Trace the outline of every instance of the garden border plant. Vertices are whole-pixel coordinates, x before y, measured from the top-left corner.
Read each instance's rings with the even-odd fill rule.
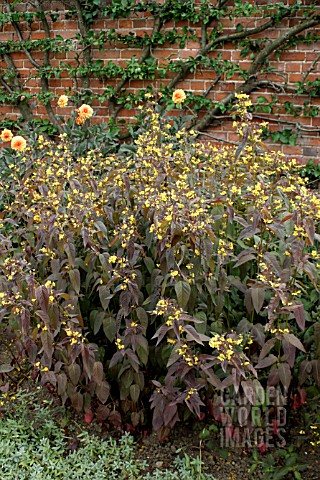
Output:
[[[179,420],[193,413],[202,418],[208,414],[218,422],[228,422],[230,435],[236,425],[254,430],[251,414],[255,405],[261,405],[260,393],[267,385],[280,386],[292,409],[304,403],[308,386],[315,382],[319,389],[319,265],[319,239],[320,201],[318,193],[307,191],[295,161],[288,162],[281,153],[271,152],[261,140],[262,125],[254,126],[250,112],[251,102],[245,94],[237,94],[238,121],[233,124],[241,140],[237,147],[218,148],[197,141],[195,132],[179,128],[180,120],[166,113],[148,93],[145,106],[140,108],[145,120],[132,152],[104,157],[97,149],[87,151],[84,156],[76,156],[64,133],[58,146],[34,132],[33,144],[12,140],[11,159],[1,186],[0,315],[7,346],[14,354],[11,363],[1,365],[2,392],[14,385],[15,372],[37,378],[65,402],[70,402],[90,422],[94,416],[100,421],[124,429],[145,428],[149,421],[149,399],[153,413],[153,427],[163,439]],[[214,400],[216,393],[226,389],[246,401],[249,409],[244,417],[240,407],[231,418],[222,417],[221,405]],[[84,104],[75,113],[75,129],[90,128],[91,108]],[[184,101],[181,92],[175,92],[173,100]]]

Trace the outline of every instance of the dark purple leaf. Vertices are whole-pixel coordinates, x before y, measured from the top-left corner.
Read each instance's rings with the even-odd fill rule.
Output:
[[[51,333],[47,330],[42,330],[40,337],[41,339],[43,349],[48,358],[50,359],[52,358],[53,350],[53,339]]]
[[[312,371],[313,377],[317,385],[320,387],[320,359],[315,359],[311,361],[312,365]]]
[[[97,361],[95,361],[93,366],[93,370],[92,377],[95,382],[99,385],[101,384],[104,376],[103,366],[101,362]]]
[[[315,232],[315,227],[314,222],[311,216],[310,216],[303,219],[303,224],[309,241],[308,243],[309,245],[313,245],[314,244]]]
[[[299,339],[294,335],[290,333],[284,333],[283,336],[286,341],[293,345],[300,350],[304,352],[305,352],[305,349],[303,345]]]
[[[258,364],[256,365],[255,366],[256,369],[265,368],[270,366],[274,364],[278,360],[276,356],[272,354],[266,357],[263,357],[263,359],[259,360]]]
[[[109,384],[105,381],[102,381],[101,383],[97,385],[96,389],[96,393],[98,398],[102,404],[106,403],[107,399],[109,398],[110,388]]]
[[[284,339],[282,341],[282,345],[286,360],[291,368],[293,368],[295,360],[296,354],[296,347],[289,343]]]
[[[307,360],[303,360],[300,364],[299,369],[298,379],[299,381],[299,385],[303,385],[308,378],[309,378],[313,368],[312,361]]]
[[[291,383],[292,377],[291,371],[290,367],[288,363],[280,363],[278,366],[279,378],[281,382],[284,387],[286,392],[288,391]]]
[[[264,303],[265,297],[265,289],[264,287],[258,288],[260,287],[251,287],[249,291],[251,292],[252,302],[252,303],[257,314],[260,312]]]
[[[36,297],[38,304],[41,307],[39,308],[45,312],[49,311],[48,310],[49,302],[49,294],[47,288],[41,286],[37,288],[36,289]]]
[[[69,364],[67,371],[68,369],[68,374],[71,381],[74,386],[77,386],[81,375],[81,369],[79,365],[75,363],[70,365]]]
[[[246,380],[248,381],[242,381],[241,384],[242,387],[246,397],[252,405],[253,404],[255,403],[255,389],[252,381],[250,380]]]
[[[276,338],[271,338],[264,344],[261,350],[259,357],[259,362],[271,351],[277,341]]]

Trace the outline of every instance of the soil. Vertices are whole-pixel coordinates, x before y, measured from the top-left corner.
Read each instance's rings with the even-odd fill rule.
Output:
[[[211,475],[217,480],[265,480],[272,477],[262,471],[261,465],[256,469],[253,474],[248,473],[252,463],[252,452],[247,449],[239,447],[221,447],[219,437],[216,437],[215,441],[211,442],[210,448],[203,442],[199,442],[199,433],[185,427],[178,427],[171,435],[166,443],[160,444],[157,436],[153,434],[138,442],[136,453],[137,459],[144,460],[149,464],[149,471],[152,472],[155,468],[164,469],[172,469],[172,465],[175,458],[179,455],[183,456],[186,454],[192,458],[200,455],[203,462],[203,471]],[[303,440],[299,434],[300,427],[297,427],[292,439],[296,443],[293,451],[299,453],[302,458],[300,463],[305,463],[305,470],[301,472],[301,480],[320,480],[320,445],[312,446],[306,437]],[[280,478],[286,480],[290,480],[296,478],[290,473]],[[260,454],[259,459],[263,460],[269,453],[273,454],[272,448],[264,454]]]
[[[171,469],[174,459],[179,455],[184,456],[185,453],[191,458],[200,456],[204,464],[203,471],[210,474],[218,480],[243,480],[249,477],[248,471],[250,467],[249,456],[248,452],[243,449],[224,449],[220,447],[219,440],[217,438],[215,447],[209,449],[205,444],[199,440],[199,432],[195,432],[187,428],[179,427],[169,438],[168,442],[160,444],[156,434],[152,434],[138,444],[136,456],[139,458],[148,462],[150,472],[156,468],[163,469]],[[256,480],[262,477],[255,475]]]

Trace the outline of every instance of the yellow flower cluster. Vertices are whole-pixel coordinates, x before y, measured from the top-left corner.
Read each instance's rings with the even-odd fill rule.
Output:
[[[222,238],[220,238],[219,241],[217,253],[223,257],[227,257],[232,255],[231,254],[233,253],[233,243],[229,241],[226,241]]]
[[[290,330],[287,328],[281,329],[283,328],[273,328],[269,331],[273,334],[279,334],[290,333]]]
[[[239,353],[239,347],[243,345],[243,335],[235,336],[230,336],[215,334],[213,338],[208,342],[212,349],[218,350],[219,354],[217,357],[220,361],[226,361],[224,360],[231,361],[233,356]]]
[[[320,445],[320,435],[319,426],[317,425],[311,425],[310,428],[312,432],[313,436],[313,440],[310,441],[310,443],[313,447],[318,446]]]
[[[180,317],[184,312],[183,309],[179,308],[174,300],[161,298],[157,303],[157,304],[155,308],[151,313],[152,315],[165,316],[166,316],[166,320],[165,324],[168,326],[172,326],[174,322],[178,321]]]
[[[187,402],[191,397],[191,396],[197,393],[197,389],[196,388],[192,388],[188,390],[187,395],[185,399]]]
[[[187,344],[182,344],[177,350],[177,352],[184,360],[187,364],[189,367],[195,366],[199,364],[199,358],[195,355],[194,355],[189,351],[189,348]]]
[[[41,365],[40,361],[39,361],[35,363],[34,366],[35,367],[42,371],[43,373],[48,371],[49,369],[49,368],[45,366],[41,366]]]
[[[118,337],[115,341],[116,346],[118,350],[122,350],[126,347],[125,346],[119,338]]]
[[[247,109],[252,106],[252,103],[249,96],[246,94],[240,93],[236,93],[235,96],[238,101],[237,102],[235,105],[237,112],[238,113],[242,116],[247,113]]]
[[[85,340],[85,338],[83,337],[81,332],[73,330],[70,328],[65,328],[65,332],[68,338],[69,336],[70,340],[70,345],[74,345],[80,342],[83,343]]]

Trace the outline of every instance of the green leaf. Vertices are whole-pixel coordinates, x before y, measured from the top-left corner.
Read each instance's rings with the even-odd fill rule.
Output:
[[[136,340],[137,342],[136,352],[141,362],[145,365],[147,365],[149,354],[149,347],[147,339],[141,335],[139,335]]]
[[[279,480],[283,478],[291,471],[291,467],[283,467],[276,471],[273,477],[273,480]]]
[[[103,320],[103,329],[106,336],[109,341],[112,342],[114,341],[116,334],[116,321],[114,317],[110,316],[109,317],[105,317]]]
[[[69,271],[69,276],[71,283],[72,286],[77,294],[79,294],[80,290],[80,273],[78,269],[74,269]]]
[[[134,384],[130,386],[130,395],[133,402],[137,403],[138,400],[140,395],[140,389],[139,385],[135,384]]]
[[[207,326],[207,317],[205,313],[205,312],[202,311],[195,313],[194,317],[200,320],[203,323],[199,323],[195,324],[195,326],[196,330],[200,333],[205,334]]]
[[[136,313],[137,317],[140,322],[140,323],[143,328],[145,332],[148,326],[148,315],[144,308],[140,307],[137,307],[136,309]]]
[[[41,335],[41,340],[44,352],[48,357],[50,359],[52,358],[53,350],[53,341],[51,333],[47,330],[42,330]]]
[[[14,367],[8,364],[4,364],[0,365],[0,373],[7,373],[15,369],[14,368]]]
[[[191,289],[191,288],[188,282],[182,281],[178,281],[175,285],[175,291],[177,296],[177,300],[179,307],[185,310],[187,306],[190,297]]]
[[[129,389],[133,382],[134,378],[134,374],[133,370],[129,367],[121,376],[120,379],[120,383],[124,388]]]
[[[91,312],[90,319],[90,321],[93,328],[94,335],[96,335],[99,331],[103,323],[103,320],[105,316],[105,313],[102,311],[98,312],[96,311],[92,311],[94,312],[93,316]]]
[[[152,259],[153,258],[147,257],[146,256],[143,260],[146,266],[149,273],[151,274],[154,269],[155,269],[155,265]]]
[[[105,286],[107,285],[103,285],[99,287],[98,288],[100,301],[103,309],[105,310],[108,308],[110,301],[110,290]]]

